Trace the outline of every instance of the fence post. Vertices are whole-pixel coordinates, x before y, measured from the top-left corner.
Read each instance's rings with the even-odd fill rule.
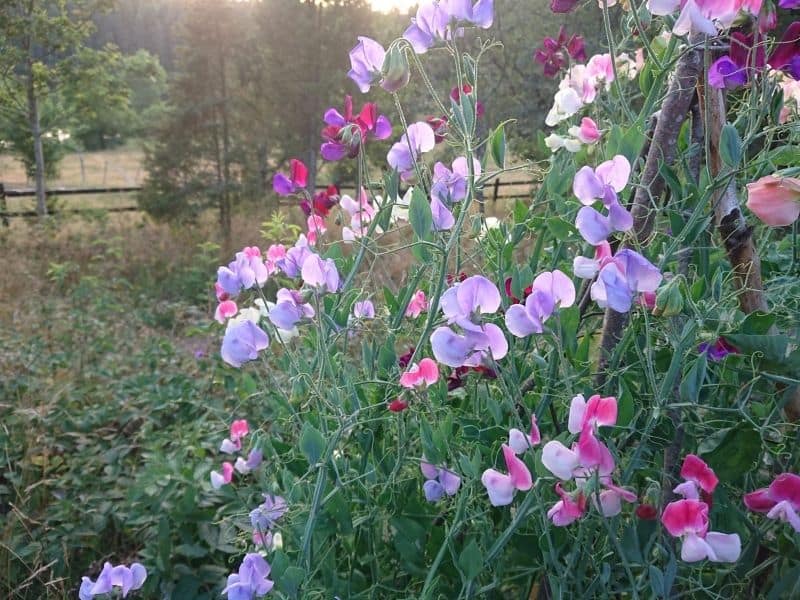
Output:
[[[0,217],[2,220],[2,225],[5,227],[9,227],[10,223],[9,222],[7,206],[7,201],[4,187],[4,183],[0,183]]]
[[[497,201],[498,197],[500,182],[499,178],[497,179],[496,179],[494,183],[493,194],[493,203]]]

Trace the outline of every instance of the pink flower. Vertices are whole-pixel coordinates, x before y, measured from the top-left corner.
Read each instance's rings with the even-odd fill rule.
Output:
[[[586,510],[586,499],[582,491],[578,491],[575,499],[563,490],[560,482],[555,485],[555,490],[561,499],[547,511],[547,515],[552,521],[555,526],[567,526],[571,524],[582,517]]]
[[[340,203],[341,208],[350,216],[350,226],[343,227],[342,233],[343,241],[348,243],[360,238],[367,234],[368,230],[368,225],[372,220],[376,213],[376,209],[371,203],[365,189],[362,188],[359,194],[359,199],[356,203],[354,199],[347,195],[342,196]]]
[[[265,264],[270,275],[279,270],[279,263],[286,258],[287,250],[283,244],[273,244],[267,249]]]
[[[689,454],[685,457],[680,474],[686,481],[673,489],[673,492],[682,496],[687,499],[699,499],[700,495],[698,489],[701,490],[710,497],[713,493],[719,481],[713,470],[700,458],[693,454]]]
[[[327,226],[325,220],[320,216],[315,214],[307,217],[307,223],[308,231],[307,238],[310,245],[315,245],[318,237],[325,234],[327,230]]]
[[[238,308],[235,302],[231,300],[225,300],[219,304],[215,312],[215,319],[221,324],[225,322],[225,320],[236,315]]]
[[[333,259],[323,259],[315,254],[311,254],[303,263],[301,271],[302,278],[305,283],[314,288],[332,293],[337,292],[340,281],[339,274]]]
[[[324,121],[326,125],[321,134],[324,141],[320,149],[323,160],[336,161],[345,158],[354,158],[358,155],[360,147],[370,138],[380,140],[388,138],[392,132],[392,125],[385,115],[378,115],[376,103],[366,103],[358,115],[353,115],[352,96],[346,95],[343,115],[334,108],[329,108],[324,115]]]
[[[615,397],[602,397],[598,394],[591,396],[587,403],[582,394],[578,394],[572,400],[569,413],[568,430],[572,433],[580,433],[588,425],[594,428],[601,426],[615,426],[617,418],[617,401]]]
[[[586,64],[587,71],[587,75],[595,84],[604,83],[607,89],[614,80],[614,68],[613,61],[610,54],[606,53],[592,56]]]
[[[750,511],[765,513],[768,518],[788,522],[796,532],[800,533],[800,517],[798,513],[800,509],[800,476],[790,473],[780,474],[767,488],[762,488],[745,495],[743,499],[745,505]]]
[[[796,178],[780,177],[769,175],[747,185],[748,195],[747,206],[761,221],[770,226],[789,226],[800,217],[800,179]]]
[[[509,440],[508,444],[516,454],[520,454],[533,447],[541,443],[541,435],[538,427],[535,413],[531,413],[531,426],[529,434],[525,434],[518,429],[514,428],[509,430]]]
[[[223,485],[231,483],[233,475],[234,468],[231,463],[226,461],[222,465],[222,473],[215,471],[211,471],[210,478],[211,484],[214,489],[220,489]]]
[[[420,155],[433,149],[435,145],[435,137],[432,127],[425,122],[417,122],[408,126],[407,132],[402,135],[399,141],[393,145],[387,155],[387,161],[390,166],[398,171],[403,181],[409,180],[414,174],[415,170],[414,166]]]
[[[427,311],[429,305],[423,290],[417,290],[412,297],[406,308],[405,316],[413,318],[417,318],[421,313]]]
[[[438,366],[435,361],[429,358],[423,358],[419,364],[415,363],[404,373],[400,377],[399,382],[401,386],[411,389],[419,387],[427,388],[437,382],[439,378]]]
[[[681,559],[687,562],[695,562],[707,558],[713,562],[737,562],[741,552],[741,542],[738,534],[726,534],[715,532],[709,532],[708,504],[695,499],[685,499],[672,502],[665,507],[661,520],[668,532],[674,537],[682,538]]]
[[[503,506],[511,504],[515,490],[526,491],[532,488],[532,476],[524,462],[516,456],[512,448],[503,443],[502,448],[508,474],[501,473],[493,469],[487,469],[483,474],[481,480],[488,492],[490,503],[494,506]]]
[[[584,117],[581,121],[576,137],[584,144],[593,144],[600,140],[601,135],[596,123],[590,117]]]
[[[308,170],[304,163],[296,159],[291,159],[290,164],[290,175],[288,176],[281,172],[275,174],[273,181],[273,188],[276,193],[281,196],[287,196],[305,188],[307,183]]]

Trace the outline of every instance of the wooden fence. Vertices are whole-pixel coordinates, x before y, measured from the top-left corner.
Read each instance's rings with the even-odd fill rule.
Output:
[[[34,210],[8,210],[7,199],[12,198],[35,197],[36,193],[34,189],[5,189],[4,185],[0,182],[0,220],[4,226],[8,227],[10,218],[36,217],[38,213]],[[66,188],[51,188],[46,191],[47,195],[63,196],[108,195],[132,193],[141,191],[141,186],[123,187]],[[519,198],[524,194],[519,192],[507,193],[502,193],[501,188],[510,186],[531,188],[536,182],[530,181],[502,181],[497,179],[483,190],[484,201],[490,199],[494,202],[504,199]],[[49,210],[49,214],[66,213],[73,214],[96,211],[113,212],[132,212],[141,210],[138,205],[127,205],[121,206],[114,206],[94,208],[58,209]],[[327,189],[323,186],[319,186],[316,191]]]

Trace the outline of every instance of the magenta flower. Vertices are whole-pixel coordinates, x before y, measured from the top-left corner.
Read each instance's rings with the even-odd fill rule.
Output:
[[[235,297],[244,289],[249,289],[256,285],[263,287],[267,280],[269,273],[258,247],[246,247],[241,251],[236,253],[235,258],[227,267],[223,266],[218,267],[216,288],[226,294],[225,299]]]
[[[339,200],[339,189],[334,185],[329,185],[327,188],[316,193],[311,200],[305,198],[301,200],[299,205],[301,209],[306,216],[317,215],[324,217],[328,216],[331,208],[337,204]]]
[[[526,337],[534,333],[543,333],[543,324],[553,313],[557,305],[562,308],[566,308],[574,304],[576,292],[572,282],[562,271],[543,272],[534,280],[524,304],[514,304],[506,311],[505,320],[509,332],[518,337]]]
[[[437,363],[429,358],[423,358],[419,364],[413,363],[406,372],[402,374],[399,380],[400,385],[408,389],[419,388],[426,388],[438,381],[439,377],[439,372]]]
[[[535,413],[531,414],[531,426],[530,431],[527,435],[517,428],[511,428],[509,431],[509,437],[508,446],[513,450],[515,454],[520,454],[537,445],[541,442],[541,435],[538,427]]]
[[[414,175],[414,166],[420,155],[433,149],[435,145],[435,139],[433,129],[425,122],[418,122],[409,126],[407,133],[402,136],[398,142],[393,145],[387,156],[387,161],[389,165],[398,171],[405,182]]]
[[[110,562],[105,562],[102,571],[95,582],[84,576],[79,590],[79,600],[90,600],[96,595],[111,594],[115,587],[120,588],[121,598],[126,598],[129,592],[141,588],[147,577],[147,572],[144,566],[139,563],[132,563],[130,567],[124,565],[112,566]]]
[[[439,362],[452,367],[482,365],[489,355],[496,360],[503,358],[508,350],[508,344],[501,329],[495,324],[481,322],[481,315],[495,313],[500,306],[501,300],[497,287],[487,279],[481,276],[472,276],[454,285],[443,294],[441,300],[441,309],[447,319],[448,325],[437,328],[431,336],[431,343],[434,355]],[[458,326],[462,333],[453,330],[452,325]]]
[[[234,420],[230,427],[230,437],[225,439],[220,446],[220,452],[231,454],[240,451],[242,447],[242,440],[249,432],[249,426],[247,421],[243,419],[239,420]]]
[[[344,105],[344,116],[334,108],[330,108],[325,112],[324,119],[326,126],[322,131],[323,143],[320,150],[323,158],[330,161],[337,161],[346,157],[353,158],[357,156],[360,148],[370,138],[380,140],[388,138],[392,132],[392,125],[386,116],[377,114],[377,107],[375,103],[366,103],[359,114],[354,116],[351,96],[346,95]]]
[[[291,290],[286,288],[282,288],[277,292],[275,305],[269,311],[268,317],[271,323],[279,329],[290,331],[301,320],[305,318],[310,319],[315,316],[315,310],[303,297],[297,290]]]
[[[585,47],[583,37],[579,35],[573,35],[567,38],[566,27],[561,25],[557,38],[547,37],[543,40],[542,45],[534,52],[534,60],[543,66],[545,77],[554,78],[567,64],[569,57],[578,62],[586,61]]]
[[[617,195],[627,184],[631,169],[628,161],[623,155],[617,155],[612,160],[602,163],[594,170],[588,166],[582,167],[576,174],[573,181],[573,194],[585,205],[578,212],[575,224],[584,239],[591,244],[596,246],[606,240],[613,231],[629,231],[633,226],[633,216],[619,202]],[[599,198],[608,210],[608,215],[604,216],[591,206]]]
[[[567,493],[563,488],[561,481],[555,484],[555,491],[560,499],[548,510],[547,515],[551,520],[555,526],[562,527],[567,526],[579,519],[585,514],[587,507],[587,503],[586,498],[582,490],[578,489],[572,494]]]
[[[628,312],[637,293],[654,292],[658,287],[662,279],[660,271],[646,259],[634,251],[627,249],[621,250],[612,258],[610,245],[605,241],[597,246],[594,260],[581,257],[574,258],[574,271],[576,276],[589,279],[597,275],[597,279],[591,289],[591,296],[602,308],[609,307],[618,312]]]
[[[703,353],[705,352],[710,360],[714,362],[718,362],[722,360],[729,354],[735,354],[739,352],[737,348],[732,345],[723,337],[719,337],[714,343],[703,342],[698,347],[698,352]]]
[[[744,495],[743,501],[748,509],[755,512],[766,513],[767,518],[788,522],[796,532],[800,533],[800,517],[798,513],[800,509],[800,476],[790,473],[780,474],[767,488],[761,488],[753,492]]]
[[[276,173],[273,178],[273,189],[279,196],[287,196],[307,187],[307,182],[308,170],[304,163],[297,159],[290,159],[290,175],[288,176],[281,172]]]
[[[695,562],[707,558],[713,562],[737,562],[741,552],[741,542],[738,534],[726,534],[715,532],[709,532],[708,505],[704,502],[694,499],[682,499],[668,504],[665,508],[661,518],[662,523],[672,537],[682,538],[681,559],[687,562]]]
[[[234,367],[239,368],[245,362],[257,359],[259,351],[266,349],[269,344],[269,336],[255,323],[246,318],[240,321],[230,320],[224,335],[221,350],[221,355],[224,361]]]
[[[481,480],[488,493],[490,503],[494,506],[505,506],[512,502],[515,491],[526,491],[532,488],[533,482],[531,473],[523,461],[517,457],[514,451],[510,446],[503,444],[502,449],[508,475],[490,468],[484,471]]]
[[[421,471],[426,479],[426,481],[423,485],[423,491],[428,502],[436,502],[441,499],[444,495],[453,496],[458,492],[461,482],[461,478],[454,472],[446,468],[439,468],[427,462],[423,457],[420,466]]]
[[[233,464],[227,461],[222,463],[222,472],[212,471],[210,474],[210,482],[213,489],[219,489],[224,485],[231,483],[234,470]]]
[[[227,319],[236,315],[238,311],[238,308],[235,302],[231,300],[223,300],[217,307],[215,311],[215,318],[219,323],[224,324]]]
[[[550,8],[552,12],[557,13],[568,13],[572,11],[578,4],[579,0],[551,0],[550,4]]]
[[[412,297],[406,308],[405,317],[416,318],[423,312],[428,311],[429,305],[423,290],[417,290]]]
[[[229,600],[251,600],[255,597],[264,596],[272,590],[275,583],[267,578],[272,568],[259,553],[247,553],[237,573],[228,575],[226,587],[221,592],[227,596]]]
[[[782,38],[771,54],[767,62],[773,69],[786,71],[796,80],[800,80],[800,21],[796,21],[789,25]],[[795,8],[800,7],[800,2],[796,2]]]
[[[680,475],[685,481],[674,488],[673,492],[687,499],[700,499],[700,492],[702,491],[704,501],[709,502],[712,495],[719,481],[713,470],[700,458],[693,454],[687,454],[681,469]]]

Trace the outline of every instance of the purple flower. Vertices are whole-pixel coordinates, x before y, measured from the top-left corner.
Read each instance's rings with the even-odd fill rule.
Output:
[[[307,179],[308,171],[304,163],[296,159],[291,159],[290,164],[290,175],[288,176],[281,172],[275,174],[273,181],[273,189],[279,196],[287,196],[305,188],[307,184]]]
[[[628,161],[623,155],[616,155],[612,160],[601,163],[595,170],[586,165],[576,173],[573,182],[573,194],[585,205],[578,212],[576,219],[576,226],[584,239],[595,246],[605,241],[613,231],[627,231],[633,227],[632,215],[619,203],[617,195],[627,184],[631,169]],[[608,216],[603,215],[591,206],[597,199],[601,200],[608,210]]]
[[[263,287],[268,277],[268,270],[262,257],[260,249],[255,247],[246,247],[241,251],[236,253],[235,259],[227,267],[223,266],[218,268],[217,279],[217,286],[230,297],[235,297],[244,289],[248,289],[256,285]]]
[[[443,231],[450,230],[455,223],[455,219],[452,213],[446,204],[440,200],[436,195],[431,200],[430,205],[434,231]]]
[[[145,567],[139,563],[132,563],[130,568],[123,565],[113,567],[110,562],[105,562],[102,570],[95,583],[87,577],[83,577],[79,591],[79,600],[91,600],[95,595],[110,594],[115,586],[121,588],[122,597],[126,598],[129,591],[141,588],[147,577],[147,573]]]
[[[346,157],[353,158],[357,156],[361,146],[369,138],[380,140],[388,138],[392,132],[392,126],[387,116],[377,114],[377,107],[375,103],[366,103],[359,114],[354,116],[351,96],[347,95],[344,104],[345,114],[341,114],[334,108],[330,108],[325,112],[324,119],[326,126],[322,132],[322,136],[325,141],[321,147],[321,154],[325,160],[334,161],[340,160]]]
[[[435,145],[435,138],[433,130],[426,122],[416,122],[408,127],[407,133],[402,136],[398,142],[393,145],[387,156],[388,164],[397,170],[404,181],[409,179],[413,175],[415,163],[421,154],[432,150]]]
[[[457,202],[461,201],[466,197],[467,189],[468,165],[465,157],[457,157],[452,164],[452,170],[447,168],[443,163],[437,162],[434,166],[434,171],[431,191],[431,195],[438,198],[443,202]],[[481,174],[480,162],[473,158],[473,173],[476,178]]]
[[[591,298],[604,308],[609,307],[618,312],[628,312],[637,293],[654,292],[658,287],[662,279],[661,271],[642,256],[631,249],[623,249],[612,257],[610,247],[606,241],[597,246],[595,261],[577,256],[574,263],[574,272],[578,277],[591,278],[597,273],[597,279],[591,288]]]
[[[698,346],[698,352],[701,353],[705,352],[710,360],[714,362],[718,362],[724,359],[727,355],[739,353],[738,349],[726,341],[724,337],[719,337],[715,342],[711,343],[706,342],[702,343]]]
[[[348,75],[357,85],[362,93],[366,93],[370,89],[371,85],[381,78],[382,67],[386,56],[386,52],[381,44],[370,38],[363,36],[359,36],[357,45],[349,52],[351,67]]]
[[[781,0],[778,2],[778,6],[783,9],[795,9],[800,8],[800,0]]]
[[[508,351],[508,344],[502,331],[498,326],[491,323],[481,323],[481,314],[494,314],[500,306],[501,298],[497,287],[489,280],[481,276],[472,276],[453,286],[441,296],[441,309],[447,319],[448,326],[442,326],[435,330],[431,337],[431,343],[434,355],[439,362],[452,367],[467,366],[481,366],[490,353],[494,359],[502,359]],[[462,333],[453,330],[452,325],[458,326]]]
[[[263,458],[262,450],[254,449],[250,451],[246,460],[242,457],[238,457],[234,465],[236,471],[242,474],[246,474],[258,468],[262,462]]]
[[[461,479],[457,474],[450,470],[445,468],[440,468],[430,464],[423,458],[420,464],[421,470],[427,481],[423,484],[423,490],[427,501],[431,502],[435,502],[441,499],[445,494],[449,496],[455,495],[460,487]]]
[[[726,88],[731,89],[747,84],[747,72],[746,68],[741,67],[734,62],[729,56],[723,56],[714,62],[710,67],[708,73],[708,80],[710,85],[715,88]]]
[[[794,79],[800,79],[800,21],[795,21],[787,27],[786,31],[768,59],[768,63],[772,68],[789,72]],[[793,8],[800,8],[800,2],[795,1]]]
[[[247,319],[238,320],[232,319],[228,324],[223,340],[221,350],[221,355],[224,361],[230,365],[238,368],[245,362],[257,359],[259,351],[266,349],[269,344],[269,336],[253,322]]]
[[[268,318],[273,325],[279,329],[290,331],[298,322],[304,318],[313,318],[315,315],[315,310],[311,305],[307,303],[298,291],[282,288],[277,292],[275,305],[269,309]]]
[[[513,304],[507,311],[505,317],[506,325],[510,333],[518,337],[526,337],[534,333],[543,333],[543,324],[554,312],[556,305],[564,308],[574,305],[576,293],[572,282],[562,271],[556,270],[551,272],[545,272],[536,277],[531,287],[531,292],[526,299],[524,304]]]
[[[270,592],[275,582],[268,579],[271,568],[265,559],[256,553],[247,553],[237,573],[229,575],[226,588],[222,590],[222,594],[227,594],[229,600],[251,600],[255,597],[261,597]]]
[[[584,40],[582,36],[574,35],[568,38],[565,27],[561,25],[557,39],[546,37],[543,41],[541,47],[536,49],[534,56],[534,60],[543,66],[545,76],[553,79],[566,65],[569,56],[577,62],[585,62],[586,58]]]
[[[445,10],[451,18],[459,21],[463,21],[480,28],[487,29],[491,27],[493,23],[493,0],[479,0],[473,4],[471,0],[448,0],[450,2],[440,3],[446,6]]]
[[[308,240],[304,234],[300,234],[299,238],[293,247],[287,251],[285,255],[276,261],[276,266],[286,275],[291,278],[299,277],[304,261],[313,253],[309,248]]]
[[[373,303],[369,300],[355,302],[353,306],[353,316],[357,319],[375,319],[375,309]]]
[[[411,19],[411,23],[402,36],[410,43],[417,54],[423,54],[438,41],[448,39],[447,27],[450,20],[449,15],[445,12],[443,4],[427,0],[418,7],[416,17]]]
[[[274,496],[267,494],[263,494],[264,502],[250,512],[250,518],[252,527],[263,532],[273,528],[278,519],[284,515],[288,509],[285,499],[280,496]]]
[[[303,263],[301,271],[301,276],[305,283],[319,290],[326,290],[330,293],[335,293],[338,289],[340,281],[339,274],[333,259],[323,259],[316,254],[311,254]]]

